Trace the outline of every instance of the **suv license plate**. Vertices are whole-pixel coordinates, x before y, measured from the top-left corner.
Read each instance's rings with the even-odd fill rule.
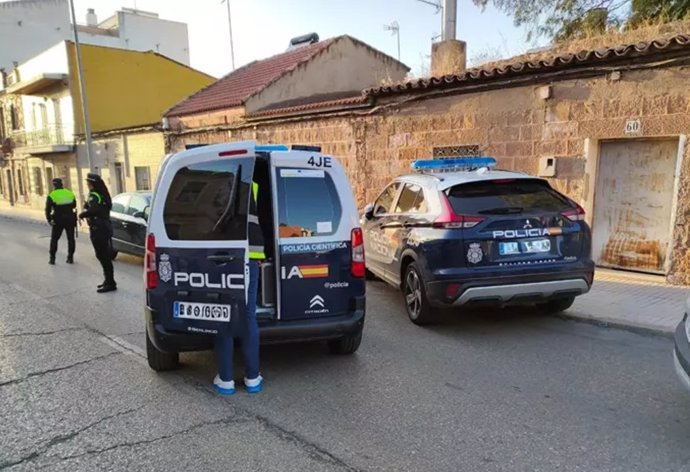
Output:
[[[500,242],[499,245],[499,253],[501,256],[508,255],[519,254],[520,252],[519,246],[518,242]]]
[[[227,305],[187,302],[175,301],[173,305],[173,318],[182,319],[203,320],[221,322],[230,322],[231,316],[231,306]]]
[[[526,252],[531,253],[539,253],[550,252],[551,248],[550,240],[546,239],[539,239],[541,240],[524,241]]]

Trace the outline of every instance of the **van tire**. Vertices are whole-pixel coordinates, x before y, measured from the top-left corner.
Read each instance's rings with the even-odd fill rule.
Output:
[[[417,267],[416,263],[412,262],[406,267],[403,280],[402,289],[406,311],[411,321],[415,324],[421,326],[431,324],[437,321],[434,311],[427,298],[423,279],[421,274]],[[413,301],[409,301],[407,297],[414,297]]]
[[[151,369],[158,372],[174,370],[179,367],[179,353],[168,353],[159,351],[151,341],[147,332],[146,334],[146,343],[148,364]]]
[[[362,329],[360,328],[357,332],[343,337],[339,339],[327,342],[329,349],[332,354],[341,355],[349,355],[355,353],[358,349],[361,343],[362,337]]]

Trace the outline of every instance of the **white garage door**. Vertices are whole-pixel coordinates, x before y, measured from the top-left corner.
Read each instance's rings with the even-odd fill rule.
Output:
[[[594,200],[593,238],[593,258],[600,266],[637,270],[655,273],[665,273],[667,252],[671,241],[671,224],[674,186],[678,148],[678,140],[632,140],[602,143],[600,150],[599,162]]]

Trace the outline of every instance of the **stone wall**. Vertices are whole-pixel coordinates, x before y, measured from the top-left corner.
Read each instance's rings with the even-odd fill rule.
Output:
[[[595,165],[599,142],[606,140],[666,137],[677,137],[690,134],[690,90],[687,86],[688,70],[682,67],[663,69],[615,72],[605,77],[571,80],[466,94],[448,94],[427,99],[419,96],[394,96],[381,101],[368,113],[341,114],[337,117],[318,116],[253,123],[237,122],[220,131],[171,133],[168,144],[174,149],[182,149],[185,142],[218,142],[241,139],[255,139],[261,143],[322,144],[324,152],[340,158],[347,168],[359,206],[369,203],[392,177],[408,171],[412,160],[432,156],[435,147],[477,145],[482,154],[496,157],[500,168],[538,174],[540,158],[553,157],[556,163],[556,175],[550,179],[553,186],[582,204],[592,214]],[[670,280],[679,283],[690,283],[690,221],[685,221],[690,212],[690,157],[686,148],[681,173]],[[626,124],[631,120],[639,120],[640,129],[626,134]]]

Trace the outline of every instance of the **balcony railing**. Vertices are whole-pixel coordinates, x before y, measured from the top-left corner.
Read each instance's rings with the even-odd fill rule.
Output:
[[[70,145],[74,144],[74,137],[72,132],[61,125],[54,125],[48,127],[30,131],[22,130],[13,132],[11,135],[15,148]]]

